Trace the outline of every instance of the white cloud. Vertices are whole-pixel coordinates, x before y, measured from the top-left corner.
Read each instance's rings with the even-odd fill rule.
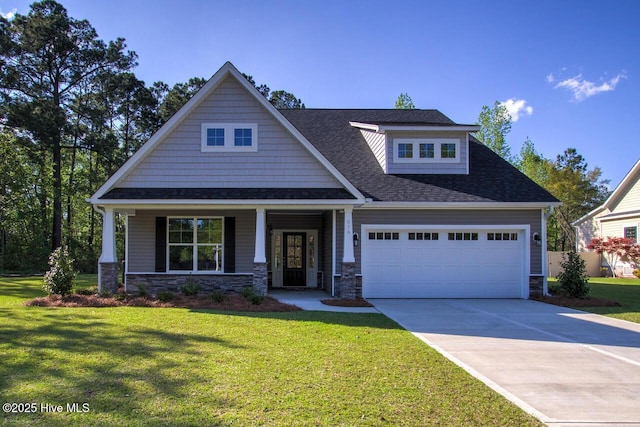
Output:
[[[574,77],[559,81],[554,87],[554,89],[561,88],[566,89],[570,91],[575,102],[580,102],[590,97],[600,93],[612,91],[614,90],[621,79],[626,79],[626,73],[622,72],[607,81],[603,81],[599,84],[587,80],[582,77],[582,74],[579,74]],[[554,84],[555,80],[551,74],[547,78],[547,82]]]
[[[526,105],[527,101],[522,99],[518,100],[514,98],[512,98],[500,103],[507,109],[507,110],[511,117],[513,122],[516,122],[520,117],[525,116],[529,116],[533,114],[533,107]]]
[[[8,12],[2,12],[2,10],[0,10],[0,16],[1,16],[6,19],[9,20],[13,19],[17,11],[16,7]]]

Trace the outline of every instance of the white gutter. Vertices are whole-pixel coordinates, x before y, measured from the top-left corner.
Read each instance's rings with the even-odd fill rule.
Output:
[[[551,205],[549,203],[531,202],[380,202],[378,201],[368,202],[364,205],[358,206],[357,209],[467,209],[465,210],[474,209],[474,210],[481,209],[542,209],[551,206],[558,206],[562,203],[555,203]]]

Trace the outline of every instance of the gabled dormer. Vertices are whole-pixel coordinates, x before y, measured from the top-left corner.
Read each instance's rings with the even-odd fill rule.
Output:
[[[358,128],[374,154],[380,165],[386,174],[469,174],[469,133],[478,131],[480,127],[476,125],[442,124],[431,124],[420,122],[382,122],[372,123],[350,122],[351,126]]]

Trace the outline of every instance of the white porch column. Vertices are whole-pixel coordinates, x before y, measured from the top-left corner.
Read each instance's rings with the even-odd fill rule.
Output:
[[[255,248],[254,263],[266,263],[266,255],[265,250],[266,246],[265,242],[266,228],[266,213],[264,208],[257,208],[256,211],[256,225],[255,244]]]
[[[103,215],[102,251],[98,264],[98,288],[100,292],[105,291],[115,293],[118,288],[118,267],[116,255],[115,224],[115,213],[113,208],[108,207],[103,210],[97,209]]]
[[[353,218],[352,220],[353,208],[351,207],[345,207],[344,212],[344,240],[343,248],[344,246],[343,255],[343,263],[354,263],[355,261],[353,241]]]
[[[108,208],[108,206],[103,214],[102,248],[102,253],[98,262],[105,263],[115,263],[116,261],[115,227],[115,214],[113,208]]]

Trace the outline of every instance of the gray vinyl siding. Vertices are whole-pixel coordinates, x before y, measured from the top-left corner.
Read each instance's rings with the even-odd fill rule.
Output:
[[[255,210],[247,210],[231,211],[227,210],[195,211],[177,211],[173,210],[143,211],[138,210],[135,216],[128,217],[128,272],[133,273],[147,273],[155,271],[155,217],[188,217],[227,216],[236,218],[235,254],[236,264],[236,273],[252,273],[255,245],[255,223],[256,215]]]
[[[354,210],[353,217],[353,230],[359,234],[361,240],[367,237],[361,235],[361,224],[416,225],[489,225],[529,224],[531,228],[531,233],[541,232],[541,210],[514,210],[510,211],[472,210],[376,210]],[[530,244],[530,274],[540,274],[542,270],[542,247]],[[344,214],[337,214],[337,262],[341,262],[343,252]],[[361,274],[361,245],[354,248],[356,261],[356,273]]]
[[[317,159],[312,156],[287,130],[234,79],[227,78],[204,100],[134,168],[118,185],[125,188],[148,187],[173,188],[224,188],[229,187],[260,188],[264,187],[281,188],[286,187],[315,188],[341,188],[340,184]],[[201,123],[258,123],[258,152],[201,152]]]
[[[387,172],[387,160],[386,139],[386,135],[367,130],[360,129],[360,131],[382,168],[385,173]]]
[[[395,132],[387,134],[387,173],[392,174],[467,174],[467,159],[468,153],[467,134],[464,132]],[[458,161],[454,163],[450,162],[400,163],[394,163],[394,139],[452,139],[458,141],[459,156]]]

